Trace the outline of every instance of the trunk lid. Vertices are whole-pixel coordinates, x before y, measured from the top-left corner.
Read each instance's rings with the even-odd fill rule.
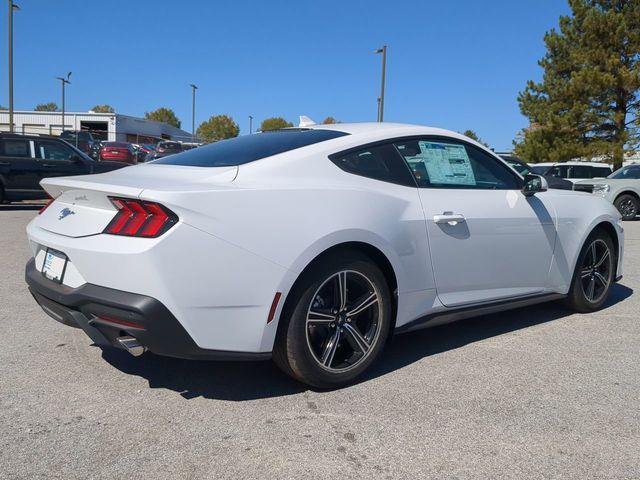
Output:
[[[214,190],[233,181],[237,174],[238,167],[227,167],[211,168],[145,164],[124,168],[101,174],[72,177],[61,177],[45,179],[40,183],[50,196],[56,200],[38,217],[38,226],[51,232],[71,237],[79,237],[100,234],[115,216],[117,210],[110,200],[108,196],[139,198],[144,189],[151,189],[157,191],[193,191]]]

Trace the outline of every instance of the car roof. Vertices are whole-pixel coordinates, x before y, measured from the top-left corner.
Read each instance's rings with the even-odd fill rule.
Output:
[[[295,127],[291,129],[303,129],[331,130],[343,132],[349,134],[349,138],[355,142],[361,141],[365,143],[372,141],[414,136],[443,136],[465,141],[474,145],[486,151],[490,151],[494,155],[496,154],[483,145],[476,141],[457,132],[445,129],[411,124],[384,122],[361,122],[357,123],[316,124],[299,128]]]
[[[41,139],[56,140],[65,141],[62,139],[58,136],[45,134],[27,134],[4,132],[0,132],[0,138],[24,139]]]
[[[333,130],[339,131],[353,135],[375,132],[387,132],[395,130],[419,130],[423,134],[442,135],[440,134],[463,136],[455,132],[432,127],[410,124],[383,122],[359,122],[357,123],[316,124],[309,126],[303,127],[303,129],[310,129]],[[297,129],[295,126],[293,129]]]
[[[546,162],[533,164],[540,166],[559,166],[563,165],[574,166],[586,166],[606,168],[612,169],[610,168],[612,167],[608,164],[600,162],[594,162],[572,161],[565,162]]]

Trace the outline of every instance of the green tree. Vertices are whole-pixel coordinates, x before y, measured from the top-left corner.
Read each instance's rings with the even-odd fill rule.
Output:
[[[115,113],[115,109],[111,106],[107,104],[103,104],[105,105],[97,105],[92,108],[91,107],[91,111],[98,113]]]
[[[572,15],[560,17],[559,30],[552,29],[544,36],[547,52],[539,62],[544,71],[542,82],[529,81],[518,97],[521,112],[530,119],[530,127],[521,131],[514,143],[518,156],[530,162],[549,161],[565,161],[572,158],[604,155],[613,161],[615,168],[621,167],[625,152],[634,152],[640,145],[640,0],[569,0]]]
[[[281,117],[272,117],[266,119],[262,121],[260,128],[261,131],[267,131],[276,130],[284,128],[293,127],[293,124],[287,121]]]
[[[340,122],[333,117],[331,116],[327,116],[322,122],[322,124],[335,124]]]
[[[181,121],[178,119],[173,110],[165,107],[161,107],[151,112],[145,112],[145,118],[149,120],[165,123],[173,126],[179,129],[181,125]]]
[[[481,139],[480,138],[475,131],[468,129],[461,133],[464,135],[489,148],[488,144],[486,143]]]
[[[54,112],[60,110],[55,102],[48,102],[50,103],[39,104],[35,106],[34,110],[37,111],[43,111]]]
[[[238,136],[240,130],[239,126],[230,116],[224,115],[216,115],[211,117],[206,121],[202,122],[197,129],[196,133],[197,137],[208,143],[235,137]]]

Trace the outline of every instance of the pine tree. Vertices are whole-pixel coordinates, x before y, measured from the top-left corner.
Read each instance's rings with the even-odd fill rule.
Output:
[[[544,70],[543,80],[539,83],[529,81],[524,91],[519,94],[518,100],[522,113],[530,119],[530,127],[522,131],[514,143],[518,156],[531,162],[548,161],[565,161],[573,158],[603,156],[614,163],[615,168],[621,166],[625,152],[633,152],[640,147],[640,0],[568,0],[573,14],[560,17],[559,31],[553,29],[545,34],[547,53],[538,63]]]

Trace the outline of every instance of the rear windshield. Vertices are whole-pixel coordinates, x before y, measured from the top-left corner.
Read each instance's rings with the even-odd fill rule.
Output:
[[[102,142],[103,147],[122,148],[128,148],[129,143],[117,142]]]
[[[291,129],[241,136],[207,145],[153,161],[152,163],[175,165],[207,167],[236,166],[313,144],[347,135],[347,133],[331,130],[309,130]]]
[[[79,133],[71,131],[65,131],[61,133],[60,137],[67,140],[71,139],[74,141],[77,135],[79,140],[87,140],[90,138],[88,133],[86,132],[79,132]]]

